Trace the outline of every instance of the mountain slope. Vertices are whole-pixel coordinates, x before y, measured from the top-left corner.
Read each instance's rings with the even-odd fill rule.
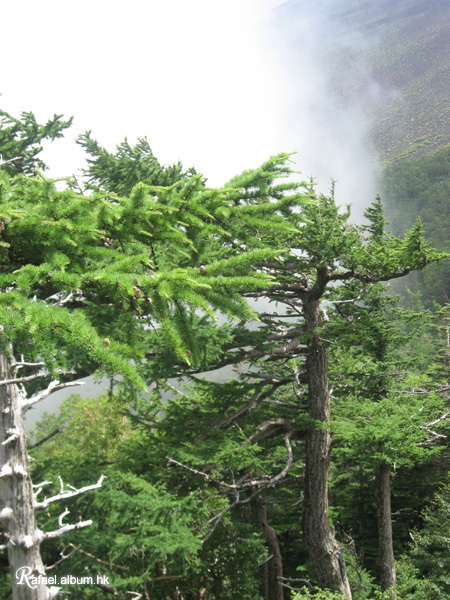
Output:
[[[371,144],[385,164],[405,158],[416,158],[450,142],[450,2],[445,0],[291,0],[283,5],[284,21],[309,20],[318,30],[317,52],[329,80],[330,92],[343,104],[363,112],[371,124]]]

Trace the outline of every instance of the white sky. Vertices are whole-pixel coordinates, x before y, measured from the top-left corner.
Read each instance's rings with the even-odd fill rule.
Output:
[[[15,116],[24,110],[32,110],[42,122],[56,113],[74,117],[74,126],[43,153],[52,177],[70,176],[83,166],[83,151],[73,142],[77,135],[89,129],[100,143],[111,150],[127,136],[131,143],[146,135],[157,158],[165,165],[181,160],[185,168],[193,166],[207,177],[209,185],[220,186],[244,169],[256,167],[275,153],[297,151],[298,168],[307,176],[314,175],[327,193],[331,178],[337,180],[337,201],[355,204],[357,219],[378,190],[373,160],[364,147],[370,121],[356,106],[340,107],[328,86],[330,77],[321,51],[328,32],[332,33],[331,0],[303,3],[281,0],[55,0],[11,0],[1,4],[2,32],[0,39],[0,107]],[[356,63],[355,69],[365,69],[362,50]]]
[[[2,4],[2,34],[0,38],[0,106],[15,116],[22,110],[31,110],[43,121],[55,113],[75,116],[74,125],[66,134],[67,141],[57,140],[43,158],[51,165],[51,176],[67,176],[83,165],[82,151],[72,143],[77,134],[92,129],[94,138],[111,150],[126,136],[131,142],[146,135],[155,154],[161,162],[168,164],[181,160],[185,167],[194,166],[206,175],[210,185],[220,185],[244,169],[256,166],[276,152],[295,150],[282,146],[283,87],[277,64],[264,37],[264,24],[270,17],[272,8],[283,0],[131,0],[125,1],[85,0],[16,0]]]

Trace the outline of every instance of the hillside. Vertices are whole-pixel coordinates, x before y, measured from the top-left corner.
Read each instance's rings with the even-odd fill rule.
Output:
[[[300,66],[306,60],[316,61],[311,74],[326,81],[324,106],[334,114],[345,116],[346,133],[351,141],[357,129],[364,138],[363,143],[385,167],[377,188],[382,195],[392,232],[401,234],[420,217],[427,237],[432,245],[442,251],[449,251],[448,233],[450,210],[450,3],[446,0],[300,0],[290,0],[282,5],[279,10],[293,60]],[[433,302],[446,303],[450,295],[449,283],[450,267],[448,260],[396,284],[396,290],[406,294],[406,287],[420,292],[427,306],[432,306]],[[354,157],[354,169],[362,169],[357,153]],[[334,109],[336,105],[343,109],[340,113]],[[303,50],[309,44],[309,53]]]
[[[354,89],[349,89],[345,101],[355,101],[355,93],[359,94],[361,102],[375,83],[379,96],[374,103],[376,119],[372,129],[372,144],[386,163],[405,158],[416,158],[450,141],[450,3],[444,0],[406,0],[383,2],[373,2],[363,0],[352,2],[339,1],[335,3],[335,18],[339,25],[337,35],[345,36],[356,26],[368,43],[367,60],[369,75],[362,90],[356,78]]]
[[[450,218],[450,144],[413,161],[404,161],[391,165],[385,169],[382,193],[386,208],[386,213],[391,225],[392,232],[396,235],[401,235],[420,217],[426,236],[432,245],[441,251],[450,252],[450,239],[448,234]],[[427,306],[431,306],[434,300],[442,305],[450,300],[450,260],[433,265],[423,271],[408,276],[406,285],[414,291],[420,291]],[[402,292],[404,284],[396,286],[396,290]]]
[[[450,142],[450,2],[445,0],[327,0],[292,0],[285,5],[285,15],[290,19],[312,18],[315,25],[323,28],[320,38],[320,49],[330,83],[330,92],[339,96],[339,101],[363,112],[371,124],[371,144],[385,164],[406,158],[416,158]]]
[[[450,115],[449,111],[450,83],[450,3],[442,1],[411,0],[398,3],[397,10],[381,15],[374,28],[381,34],[380,45],[370,56],[374,79],[383,89],[388,91],[387,103],[379,104],[377,122],[373,130],[373,143],[387,162],[407,157],[416,158],[450,141]]]

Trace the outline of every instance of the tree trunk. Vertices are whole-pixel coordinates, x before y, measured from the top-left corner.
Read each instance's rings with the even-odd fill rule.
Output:
[[[275,531],[269,524],[267,518],[267,509],[263,498],[259,494],[251,502],[251,507],[254,521],[263,532],[265,537],[269,552],[272,558],[261,566],[262,576],[262,589],[264,596],[264,600],[284,600],[284,593],[282,581],[283,573],[282,557],[277,536]]]
[[[5,542],[8,552],[12,583],[13,600],[49,600],[56,595],[56,589],[49,590],[43,583],[32,582],[30,578],[46,575],[40,553],[40,544],[42,533],[37,529],[34,511],[34,496],[30,476],[22,407],[16,385],[0,385],[0,509],[1,523],[5,532]],[[7,356],[0,355],[0,381],[12,379],[13,375]]]
[[[330,418],[330,396],[328,386],[328,350],[321,342],[316,329],[321,326],[320,304],[318,300],[310,295],[303,300],[306,327],[309,335],[307,364],[308,378],[308,400],[311,423],[306,434],[306,450],[305,483],[302,524],[304,538],[320,587],[326,588],[352,598],[351,589],[347,578],[345,562],[342,553],[329,524],[328,497],[328,485],[331,437],[329,428]]]
[[[387,463],[383,463],[376,468],[375,481],[375,489],[378,525],[379,549],[379,564],[381,579],[381,586],[383,591],[393,588],[391,598],[396,598],[395,588],[396,582],[396,572],[393,548],[391,505],[391,494],[390,465]]]

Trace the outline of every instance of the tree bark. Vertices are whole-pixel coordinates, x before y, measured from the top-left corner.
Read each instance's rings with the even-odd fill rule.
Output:
[[[30,477],[22,406],[16,385],[0,385],[0,514],[6,541],[12,581],[13,600],[49,600],[56,595],[57,589],[49,589],[44,583],[30,583],[30,577],[45,576],[45,571],[40,552],[42,533],[37,529],[34,510],[34,495]],[[0,381],[12,379],[10,362],[5,355],[0,355]]]
[[[393,547],[391,504],[391,490],[390,467],[389,463],[383,463],[376,468],[375,479],[375,490],[377,513],[379,545],[379,564],[381,580],[381,586],[383,591],[392,588],[391,598],[396,598],[395,588],[396,582],[396,574],[395,561]]]
[[[263,498],[258,494],[251,502],[251,507],[254,521],[264,534],[269,552],[273,557],[260,567],[262,574],[261,578],[262,582],[262,589],[264,596],[264,600],[284,600],[284,591],[282,582],[283,574],[283,570],[282,557],[277,536],[275,531],[269,524],[267,518],[267,509]]]
[[[342,552],[329,525],[328,489],[331,437],[329,428],[330,418],[330,395],[328,385],[328,350],[321,342],[317,329],[322,325],[318,295],[308,294],[303,301],[305,321],[309,337],[307,365],[308,379],[308,405],[311,422],[306,434],[306,452],[305,481],[302,524],[304,538],[316,575],[319,586],[342,594],[351,599],[352,595],[346,572],[346,567]]]

